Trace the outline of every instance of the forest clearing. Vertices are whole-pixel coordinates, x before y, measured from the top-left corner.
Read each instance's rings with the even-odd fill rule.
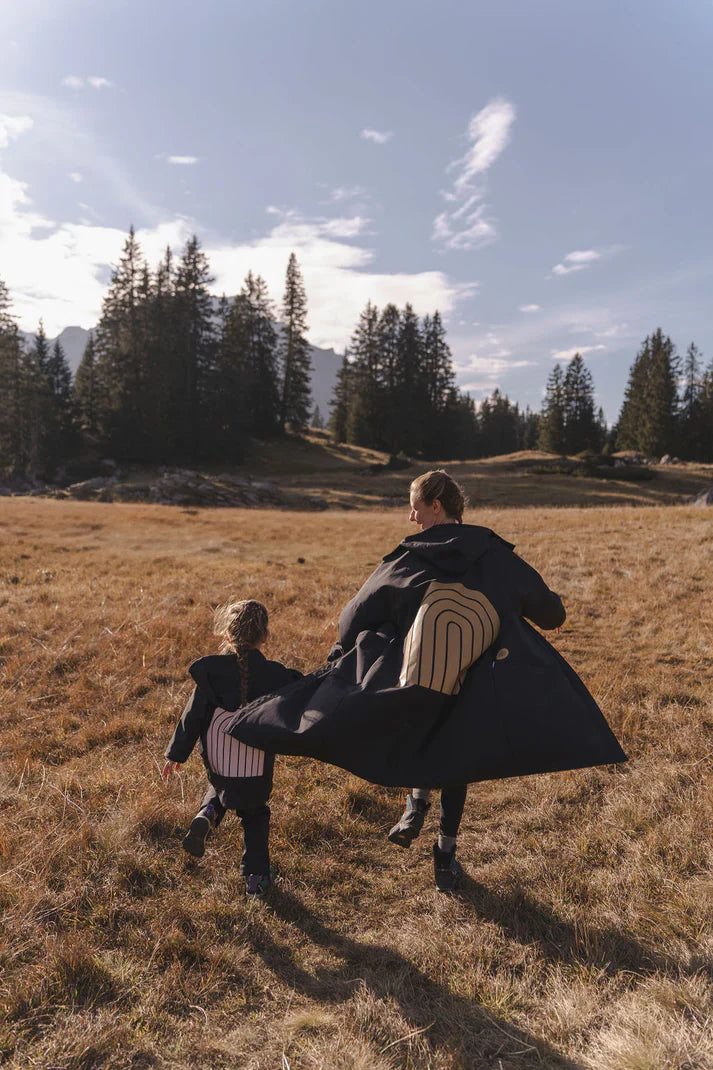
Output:
[[[624,765],[471,785],[458,845],[467,878],[453,897],[435,893],[428,858],[436,818],[409,852],[387,843],[386,832],[400,810],[401,795],[308,759],[278,759],[271,807],[277,882],[266,901],[246,902],[239,870],[240,824],[230,814],[199,863],[185,856],[180,843],[201,794],[205,771],[196,754],[169,785],[159,779],[163,752],[190,688],[186,667],[213,649],[212,607],[232,596],[261,599],[270,610],[272,639],[268,655],[308,672],[322,663],[335,636],[338,612],[385,553],[408,532],[407,509],[311,513],[12,499],[2,501],[0,568],[2,729],[0,856],[0,1059],[8,1068],[227,1070],[529,1070],[708,1070],[713,1064],[713,896],[711,696],[713,531],[708,510],[649,504],[588,507],[519,509],[487,500],[487,477],[465,521],[490,527],[510,541],[564,599],[569,619],[552,642],[577,670],[600,704],[631,761]],[[406,474],[388,473],[404,492]],[[588,481],[571,480],[583,499]]]

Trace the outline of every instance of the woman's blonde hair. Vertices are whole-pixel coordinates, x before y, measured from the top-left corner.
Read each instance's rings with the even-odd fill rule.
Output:
[[[432,505],[434,501],[439,500],[446,514],[461,525],[463,521],[463,514],[466,502],[464,494],[458,483],[444,470],[431,470],[414,479],[411,484],[410,489],[415,498],[428,506]]]
[[[241,672],[241,704],[246,703],[249,682],[248,651],[254,648],[265,638],[268,628],[268,613],[266,607],[258,601],[252,599],[230,602],[217,607],[214,614],[214,634],[222,638],[221,652],[225,653],[231,651],[236,654]]]

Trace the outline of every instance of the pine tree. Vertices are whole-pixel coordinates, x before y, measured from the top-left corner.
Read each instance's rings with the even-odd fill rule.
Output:
[[[595,412],[594,389],[592,377],[580,354],[576,353],[568,363],[563,380],[564,427],[564,451],[569,454],[577,453],[587,450],[598,451],[602,445],[600,426]]]
[[[692,460],[701,459],[704,447],[705,431],[703,415],[703,382],[700,353],[695,343],[690,342],[683,365],[683,385],[679,415],[680,425],[677,452],[687,459]]]
[[[389,413],[389,421],[392,428],[392,442],[390,449],[392,453],[401,451],[411,454],[423,451],[430,421],[435,414],[430,411],[427,382],[423,367],[423,341],[419,321],[411,305],[407,303],[401,315],[398,334],[396,404]]]
[[[547,452],[561,454],[565,453],[565,420],[564,377],[560,365],[556,363],[547,380],[544,402],[540,418],[538,444],[539,448]]]
[[[361,314],[351,340],[350,351],[353,357],[350,372],[350,392],[347,419],[347,442],[375,448],[382,448],[393,440],[384,409],[383,373],[379,333],[379,313],[377,308],[369,301]]]
[[[233,313],[230,302],[223,293],[218,304],[215,373],[208,385],[209,403],[212,419],[209,437],[212,453],[216,456],[234,463],[242,460],[251,417],[246,409],[245,355],[241,347],[240,339],[235,335]]]
[[[26,410],[27,445],[27,472],[32,478],[47,477],[55,443],[55,415],[48,374],[50,359],[50,348],[41,318],[34,340],[25,358],[26,370],[24,386],[24,406]]]
[[[511,403],[507,395],[502,395],[497,387],[491,396],[485,399],[481,404],[478,416],[480,447],[480,456],[494,456],[514,452],[519,448],[520,418],[518,406]]]
[[[453,415],[451,399],[454,395],[455,379],[451,352],[446,339],[446,333],[439,312],[435,311],[433,316],[424,316],[421,332],[422,346],[422,362],[421,366],[422,388],[428,410],[422,436],[422,447],[426,456],[455,456],[454,449],[462,449],[463,429],[474,418],[466,415],[461,401],[456,402],[458,409],[458,428],[452,423]],[[473,431],[472,426],[467,433],[472,439]]]
[[[198,239],[194,234],[187,242],[175,273],[173,305],[175,309],[176,332],[175,347],[175,373],[178,378],[173,418],[178,420],[173,426],[175,450],[186,459],[195,460],[203,451],[202,431],[209,425],[212,417],[208,407],[209,391],[208,386],[214,371],[215,353],[215,331],[212,300],[208,287],[213,282],[207,258],[202,250]]]
[[[80,430],[85,432],[92,437],[96,437],[100,433],[99,413],[100,409],[97,359],[93,333],[90,331],[82,357],[74,377],[73,390],[74,405]]]
[[[306,337],[307,326],[306,321],[307,309],[305,286],[295,255],[293,251],[289,257],[282,308],[283,321],[279,347],[279,359],[282,381],[280,412],[280,421],[283,426],[289,422],[296,431],[304,428],[308,421],[311,398],[310,382],[312,369],[309,344]]]
[[[26,402],[28,386],[27,366],[16,322],[11,310],[10,294],[4,281],[0,279],[0,469],[10,476],[24,474],[28,460],[28,415]]]
[[[148,422],[142,318],[140,314],[139,286],[146,266],[132,226],[102,305],[102,312],[94,340],[101,390],[99,394],[99,423],[112,450],[122,456],[139,459],[144,456]]]
[[[700,401],[701,440],[699,460],[710,463],[713,459],[713,360],[704,373],[701,380]]]
[[[280,430],[280,401],[277,379],[277,336],[274,324],[274,312],[265,281],[249,271],[243,286],[231,305],[227,328],[230,351],[234,354],[242,385],[247,428],[251,434],[261,437],[274,437]]]
[[[319,404],[315,404],[314,409],[310,418],[310,426],[315,429],[320,430],[324,428],[325,422],[320,409]]]
[[[347,441],[349,410],[351,395],[350,383],[352,370],[348,358],[348,351],[345,350],[337,377],[330,405],[330,414],[329,425],[335,441],[339,443]]]
[[[637,449],[650,456],[656,456],[674,449],[678,414],[677,378],[678,364],[675,348],[670,338],[663,335],[659,327],[652,335],[644,340],[631,369],[622,407],[618,422],[617,449]]]

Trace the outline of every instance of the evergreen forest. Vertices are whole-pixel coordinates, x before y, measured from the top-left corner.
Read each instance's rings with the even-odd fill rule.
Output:
[[[213,297],[210,266],[197,237],[190,238],[178,260],[170,250],[152,271],[131,228],[103,301],[102,312],[73,378],[59,340],[50,345],[41,320],[29,346],[18,331],[8,287],[0,280],[0,469],[4,479],[62,481],[102,456],[133,464],[239,463],[258,442],[322,423],[321,415],[311,408],[307,294],[295,253],[289,256],[281,305],[274,304],[264,280],[250,271],[233,299]],[[534,447],[560,455],[630,449],[654,457],[667,453],[689,460],[713,461],[713,365],[705,366],[699,348],[691,342],[683,359],[659,327],[643,341],[632,365],[617,424],[609,429],[596,405],[593,377],[578,353],[563,368],[556,363],[547,379],[541,412],[521,408],[498,390],[478,403],[456,386],[452,356],[438,310],[419,318],[410,305],[377,307],[369,301],[359,317],[338,373],[328,424],[334,440],[425,459],[485,457]]]

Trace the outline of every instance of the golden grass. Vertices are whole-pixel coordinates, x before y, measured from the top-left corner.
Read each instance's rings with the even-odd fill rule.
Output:
[[[711,626],[710,582],[713,536],[707,511],[682,508],[479,509],[468,517],[508,537],[564,597],[570,617],[555,642],[597,695],[632,760],[624,766],[471,786],[459,849],[468,876],[458,896],[441,897],[433,890],[427,834],[405,853],[387,843],[385,833],[399,810],[399,795],[309,760],[277,759],[272,851],[281,876],[269,902],[246,903],[239,871],[240,824],[229,815],[199,864],[184,856],[179,842],[202,791],[203,770],[196,756],[168,786],[160,781],[161,756],[188,690],[186,666],[212,648],[211,607],[230,593],[261,598],[272,611],[273,655],[307,670],[321,662],[334,636],[339,609],[383,554],[407,531],[405,512],[307,514],[228,510],[203,511],[15,499],[2,502],[0,567],[2,738],[0,769],[0,1061],[10,1068],[81,1070],[154,1067],[257,1070],[458,1070],[569,1067],[590,1070],[709,1070],[713,1064],[712,991],[713,912]]]

